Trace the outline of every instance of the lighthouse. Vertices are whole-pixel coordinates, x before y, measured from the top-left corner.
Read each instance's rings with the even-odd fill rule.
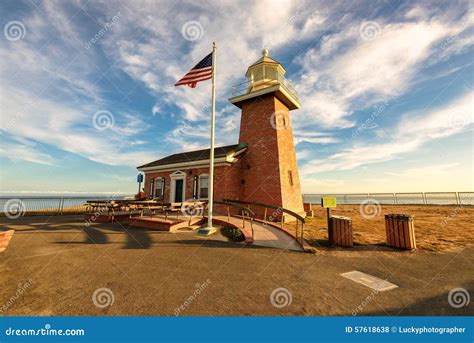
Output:
[[[241,109],[241,121],[238,144],[218,147],[214,149],[215,162],[214,199],[219,200],[224,199],[273,205],[278,208],[282,208],[304,215],[300,182],[292,132],[290,112],[301,107],[297,93],[285,77],[285,70],[281,64],[268,56],[268,51],[264,49],[262,57],[247,69],[245,82],[234,87],[230,102]],[[198,199],[207,200],[209,195],[209,171],[210,149],[199,150],[176,153],[138,167],[138,171],[145,173],[145,197],[152,199],[173,203]],[[266,213],[274,219],[279,220],[283,214],[283,220],[292,219],[281,211],[276,210],[273,214]]]
[[[241,109],[241,120],[239,136],[239,144],[245,144],[247,148],[240,161],[242,181],[241,196],[242,200],[274,205],[285,208],[299,214],[304,214],[300,180],[299,176],[291,123],[290,111],[299,109],[301,105],[296,91],[284,76],[286,71],[280,63],[268,56],[268,50],[263,50],[262,57],[248,68],[246,74],[247,81],[234,87],[233,93],[229,101]]]

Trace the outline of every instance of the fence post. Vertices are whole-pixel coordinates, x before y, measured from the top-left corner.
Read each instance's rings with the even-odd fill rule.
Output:
[[[63,209],[63,200],[62,196],[59,200],[57,215],[62,215]]]
[[[394,193],[395,199],[395,204],[398,204],[398,197],[397,193]]]
[[[456,204],[459,205],[461,204],[460,197],[459,198],[459,193],[457,192],[455,192]]]
[[[422,193],[423,203],[426,205],[427,204],[426,193]]]

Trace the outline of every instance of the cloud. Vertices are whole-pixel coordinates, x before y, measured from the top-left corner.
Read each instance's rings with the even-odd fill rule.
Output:
[[[144,161],[153,159],[153,154],[146,151],[128,151],[128,136],[135,135],[143,130],[146,126],[137,118],[129,114],[117,115],[116,124],[102,131],[94,127],[93,116],[95,109],[91,106],[86,106],[81,109],[76,109],[17,90],[4,90],[3,97],[1,101],[2,108],[1,113],[2,118],[10,118],[2,128],[4,134],[24,142],[38,142],[59,148],[65,151],[74,153],[97,162],[113,165],[138,165]],[[29,161],[39,163],[43,160],[52,165],[52,158],[28,148],[24,154],[17,154],[16,158],[23,158]],[[25,99],[31,105],[24,106]],[[5,156],[11,156],[7,148]],[[120,127],[120,122],[125,123]],[[133,146],[133,138],[130,142]]]
[[[447,175],[454,169],[456,168],[461,164],[456,162],[457,163],[439,164],[419,167],[411,168],[398,172],[387,172],[384,174],[394,176],[405,179],[412,178],[418,178],[422,175],[429,175],[434,176],[432,175],[438,176]]]
[[[18,144],[2,142],[2,144],[0,147],[0,155],[5,157],[11,160],[22,160],[34,163],[53,166],[57,163],[56,159],[44,152],[32,146],[22,144]]]
[[[416,116],[411,113],[405,114],[402,118],[391,137],[385,137],[385,142],[381,143],[369,142],[362,144],[358,143],[324,159],[314,160],[304,165],[301,169],[301,174],[308,175],[337,170],[350,170],[365,165],[393,160],[406,153],[417,150],[423,144],[432,140],[450,136],[471,129],[474,122],[474,92],[469,92],[444,107]]]
[[[115,165],[122,164],[135,165],[156,159],[157,155],[208,146],[210,101],[210,82],[200,83],[196,89],[173,86],[176,80],[210,51],[212,39],[218,42],[217,98],[217,141],[220,145],[236,143],[238,135],[239,110],[226,102],[232,86],[240,80],[248,66],[259,58],[262,47],[270,48],[270,55],[281,57],[288,76],[299,91],[304,106],[293,119],[295,143],[330,144],[341,149],[329,159],[324,159],[325,168],[354,168],[359,165],[382,160],[389,150],[390,159],[415,149],[429,139],[452,135],[463,130],[436,126],[435,121],[443,121],[446,117],[438,117],[428,122],[417,114],[412,115],[418,126],[427,125],[428,130],[411,133],[418,138],[410,142],[402,137],[400,144],[389,141],[372,149],[362,146],[345,147],[336,135],[357,124],[356,112],[386,99],[393,99],[409,92],[414,83],[423,78],[423,68],[462,53],[472,44],[472,19],[464,13],[465,3],[454,6],[452,11],[428,10],[421,5],[401,8],[399,12],[389,17],[363,18],[366,9],[359,3],[350,4],[324,3],[281,1],[238,2],[196,3],[150,2],[77,2],[65,4],[59,0],[39,4],[39,10],[26,11],[20,19],[27,28],[26,38],[17,42],[6,42],[0,49],[0,78],[2,85],[2,124],[5,135],[17,141],[29,140],[77,154],[94,161]],[[91,116],[98,110],[108,110],[114,115],[114,125],[105,131],[93,129]],[[120,10],[120,20],[89,49],[83,47],[102,26],[105,17],[115,15]],[[376,21],[381,27],[380,37],[367,41],[360,37],[360,25],[367,19]],[[118,97],[111,96],[109,88],[119,88],[133,86],[141,96],[130,104]],[[202,26],[201,39],[189,42],[182,34],[183,24],[195,20]],[[166,115],[166,126],[146,121],[143,114]]]
[[[314,132],[306,132],[300,129],[297,129],[293,130],[293,132],[295,145],[304,142],[318,144],[327,144],[340,142],[337,138],[333,137],[328,133]]]
[[[459,29],[456,23],[444,21],[440,19],[425,19],[411,22],[387,23],[382,19],[377,24],[380,28],[379,36],[371,40],[364,40],[360,35],[357,22],[337,33],[328,34],[322,37],[320,47],[308,50],[300,60],[302,70],[296,83],[304,105],[299,121],[319,122],[323,128],[347,128],[356,124],[349,118],[355,109],[365,109],[378,102],[393,98],[405,93],[411,87],[415,77],[423,67],[423,62],[429,59],[437,43]]]

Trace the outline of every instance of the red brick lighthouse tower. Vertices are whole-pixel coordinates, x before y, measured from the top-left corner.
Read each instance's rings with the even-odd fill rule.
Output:
[[[263,57],[249,67],[246,74],[247,82],[235,88],[233,97],[228,101],[242,109],[239,143],[246,143],[248,148],[241,162],[242,174],[244,182],[242,190],[242,199],[249,201],[270,204],[288,209],[300,214],[304,214],[300,182],[290,119],[290,111],[301,107],[297,93],[284,77],[285,71],[281,64],[268,56],[268,50],[263,50]]]

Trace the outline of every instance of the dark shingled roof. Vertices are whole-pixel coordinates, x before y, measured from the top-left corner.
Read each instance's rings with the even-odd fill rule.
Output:
[[[140,166],[136,168],[139,168],[161,166],[178,163],[190,162],[209,159],[210,157],[210,149],[204,149],[195,151],[179,153],[167,156],[161,159]],[[214,148],[215,158],[224,157],[228,154],[232,152],[237,152],[247,147],[247,144],[243,143],[238,144]]]

